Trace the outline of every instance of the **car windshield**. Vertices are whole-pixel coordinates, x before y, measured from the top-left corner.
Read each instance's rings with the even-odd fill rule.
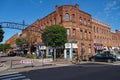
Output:
[[[100,54],[96,54],[97,57],[102,57],[102,55]]]

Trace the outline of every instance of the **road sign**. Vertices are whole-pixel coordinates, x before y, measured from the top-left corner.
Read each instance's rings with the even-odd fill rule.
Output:
[[[33,63],[33,59],[27,59],[25,60],[21,60],[20,63],[22,64],[26,64]]]

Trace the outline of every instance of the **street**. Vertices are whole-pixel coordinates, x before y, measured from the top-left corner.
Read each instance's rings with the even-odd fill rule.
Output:
[[[0,72],[0,80],[89,80],[87,79],[92,80],[119,80],[120,78],[119,73],[120,75],[120,61],[118,61],[114,63],[98,62],[91,62],[87,61],[89,62],[84,62],[78,65],[72,64],[67,64],[63,63],[59,64],[61,63],[51,66],[53,65],[48,66],[44,66],[28,67],[22,67],[10,69]],[[13,59],[20,60],[18,59],[22,59],[24,58],[16,57],[4,57],[3,59],[2,57],[2,62],[5,62],[9,67],[10,63],[9,65],[9,60]]]
[[[35,70],[21,73],[23,74],[30,78],[32,80],[89,80],[87,79],[92,80],[119,80],[120,78],[119,73],[120,75],[120,66],[107,65],[93,64],[83,64],[85,65],[80,65],[72,66],[64,67],[54,68],[39,70]],[[96,66],[93,66],[94,65]],[[90,67],[87,67],[88,66]]]
[[[119,73],[120,75],[120,66],[118,65],[101,64],[95,63],[86,63],[84,64],[76,65],[63,67],[49,68],[45,69],[31,70],[32,71],[19,72],[19,74],[22,74],[22,77],[17,77],[20,79],[18,79],[15,77],[16,78],[12,78],[10,79],[23,80],[119,80],[120,78]],[[26,79],[21,79],[23,76],[23,78],[25,77]],[[0,79],[1,80],[6,80],[5,77],[4,79]]]

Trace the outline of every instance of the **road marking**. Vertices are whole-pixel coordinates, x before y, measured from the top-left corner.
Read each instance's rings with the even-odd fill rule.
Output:
[[[27,76],[20,76],[19,77],[15,77],[4,79],[1,80],[9,80],[16,79],[25,78]]]
[[[9,75],[5,75],[1,77],[0,76],[0,80],[2,78],[7,78],[8,77],[19,76],[23,74],[11,74]]]
[[[11,73],[1,74],[0,76],[0,80],[15,80],[13,79],[20,80],[32,80],[28,78],[25,78],[27,77],[23,75],[18,72],[13,72]]]
[[[21,79],[24,80],[32,80],[30,79]]]
[[[0,74],[0,76],[1,76],[13,74],[19,73],[17,72],[10,72],[12,73]]]

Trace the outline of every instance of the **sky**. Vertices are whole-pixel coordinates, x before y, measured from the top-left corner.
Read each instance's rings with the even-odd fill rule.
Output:
[[[113,32],[117,29],[120,30],[120,0],[0,0],[0,22],[11,22],[22,23],[24,20],[25,24],[29,25],[33,23],[38,19],[40,19],[46,16],[54,11],[55,11],[55,7],[56,5],[60,6],[65,5],[73,5],[77,4],[79,5],[79,9],[83,11],[92,15],[92,17],[105,23],[110,25],[111,29],[112,33]],[[22,31],[13,29],[7,28],[3,28],[4,32],[5,32],[3,42],[1,43],[3,43],[15,34],[18,33],[22,33],[20,32]]]

